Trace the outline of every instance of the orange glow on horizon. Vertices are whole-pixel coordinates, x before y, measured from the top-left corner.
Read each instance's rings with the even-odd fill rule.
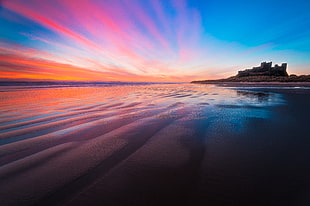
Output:
[[[125,74],[121,75],[119,71],[111,69],[110,71],[97,71],[86,69],[71,65],[67,64],[59,63],[41,59],[35,58],[30,58],[25,56],[19,55],[6,55],[0,54],[0,61],[5,62],[1,67],[0,78],[5,79],[9,79],[16,80],[20,79],[41,80],[73,81],[113,81],[136,82],[182,82],[191,81],[193,78],[193,76],[185,77],[181,78],[176,76],[146,76],[129,74]]]

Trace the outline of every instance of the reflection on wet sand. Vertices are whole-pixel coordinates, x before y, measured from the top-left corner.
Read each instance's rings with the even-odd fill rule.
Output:
[[[244,96],[251,98],[257,98],[257,100],[261,102],[268,101],[270,96],[273,94],[261,92],[245,91],[241,90],[237,90],[237,95]]]
[[[164,200],[171,203],[180,202],[190,203],[195,200],[211,204],[230,203],[236,198],[227,196],[226,202],[218,202],[222,194],[214,194],[228,181],[234,189],[234,181],[246,181],[235,190],[241,192],[243,188],[249,186],[249,181],[257,181],[255,169],[259,170],[261,161],[257,160],[270,140],[260,140],[245,138],[254,132],[253,128],[269,130],[269,123],[277,117],[273,109],[285,106],[286,102],[281,94],[275,93],[223,88],[210,85],[172,84],[156,84],[154,85],[125,85],[81,87],[25,88],[2,88],[0,107],[0,186],[2,205],[145,205],[157,205]],[[247,166],[241,167],[237,178],[238,159],[251,166],[251,170]],[[249,164],[243,155],[250,155],[258,164]],[[232,157],[231,162],[226,159],[227,153]],[[245,177],[241,169],[247,172]],[[206,191],[209,195],[203,196]]]

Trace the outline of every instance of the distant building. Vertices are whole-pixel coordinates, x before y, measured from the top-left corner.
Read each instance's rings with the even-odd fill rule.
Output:
[[[272,66],[272,62],[262,62],[260,66],[258,67],[254,67],[251,69],[247,69],[242,71],[238,71],[238,73],[237,77],[254,76],[288,76],[286,69],[287,69],[287,63],[282,63],[282,65],[280,66],[276,64],[273,68]]]

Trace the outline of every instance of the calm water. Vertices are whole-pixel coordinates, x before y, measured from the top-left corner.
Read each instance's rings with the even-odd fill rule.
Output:
[[[273,147],[276,135],[271,129],[288,124],[279,114],[286,114],[276,109],[286,108],[287,100],[281,93],[256,91],[243,88],[223,88],[210,85],[180,84],[86,86],[82,87],[64,86],[2,86],[0,96],[0,198],[3,205],[86,205],[101,205],[158,204],[164,202],[187,201],[190,206],[191,201],[197,200],[214,205],[238,205],[254,200],[267,201],[268,198],[259,198],[256,193],[266,186],[260,181],[269,181],[268,171],[273,166],[266,154],[274,155]],[[247,198],[240,198],[248,192]]]

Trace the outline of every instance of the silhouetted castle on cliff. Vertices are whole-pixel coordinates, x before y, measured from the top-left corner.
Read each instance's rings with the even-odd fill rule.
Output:
[[[247,69],[242,71],[238,71],[237,77],[256,76],[288,76],[288,74],[286,71],[287,67],[287,63],[282,63],[282,65],[280,66],[276,64],[273,68],[272,66],[272,62],[267,62],[269,63],[263,62],[262,61],[261,66],[257,67],[253,67],[252,69]]]
[[[264,83],[273,82],[290,82],[292,83],[297,82],[301,83],[302,82],[306,82],[308,83],[303,85],[309,85],[308,82],[310,83],[310,75],[300,75],[298,76],[293,74],[289,75],[288,74],[286,70],[287,70],[287,63],[282,63],[282,66],[276,65],[272,68],[272,62],[262,62],[260,66],[258,67],[254,67],[251,69],[247,69],[242,71],[238,71],[238,73],[236,76],[232,76],[228,78],[222,79],[212,80],[208,80],[192,81],[191,83],[211,84],[218,83],[229,83],[236,82],[234,83],[253,82],[266,82]]]

